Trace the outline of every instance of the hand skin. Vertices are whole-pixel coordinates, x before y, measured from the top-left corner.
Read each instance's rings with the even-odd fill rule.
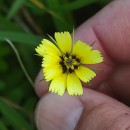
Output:
[[[48,93],[48,87],[46,82],[39,81],[42,79],[42,73],[40,72],[36,80],[35,85],[35,89],[37,94],[41,98],[37,106],[35,117],[36,123],[38,130],[130,130],[130,108],[128,107],[130,104],[130,0],[115,0],[90,19],[83,24],[76,30],[75,35],[75,40],[79,39],[86,42],[92,44],[95,40],[94,48],[99,49],[102,53],[105,59],[103,63],[96,65],[97,68],[101,68],[105,71],[99,71],[96,77],[91,84],[91,89],[84,87],[84,92],[83,96],[70,96],[66,93],[61,97],[56,95],[52,93]]]

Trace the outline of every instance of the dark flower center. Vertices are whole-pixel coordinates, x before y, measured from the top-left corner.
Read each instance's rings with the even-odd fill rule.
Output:
[[[59,58],[61,58],[60,64],[62,68],[64,74],[65,73],[70,73],[74,72],[75,68],[76,70],[80,64],[80,59],[75,56],[77,55],[70,55],[67,53]]]

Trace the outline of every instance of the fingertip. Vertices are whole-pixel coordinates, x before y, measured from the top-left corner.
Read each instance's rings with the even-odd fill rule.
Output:
[[[70,96],[66,93],[62,96],[58,96],[58,95],[51,93],[49,93],[45,96],[43,96],[37,106],[35,117],[36,123],[38,130],[73,130],[76,126],[79,119],[82,113],[83,107],[82,101],[81,103],[79,99],[78,101],[78,97],[74,96]]]
[[[42,69],[38,74],[35,81],[34,88],[36,92],[36,94],[40,97],[42,97],[48,90],[48,84],[44,79],[44,75],[43,77]]]

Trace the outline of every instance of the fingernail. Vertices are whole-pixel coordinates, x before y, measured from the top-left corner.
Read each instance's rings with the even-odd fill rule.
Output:
[[[47,96],[41,99],[37,107],[36,114],[36,122],[38,130],[74,130],[79,120],[83,110],[83,105],[79,99],[80,98],[76,97],[68,96],[68,94],[65,94],[65,95],[61,97],[54,94],[48,94]]]

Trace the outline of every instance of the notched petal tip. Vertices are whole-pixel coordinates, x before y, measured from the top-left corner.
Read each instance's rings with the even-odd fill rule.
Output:
[[[96,73],[92,70],[88,68],[81,66],[79,68],[75,70],[76,75],[80,78],[79,79],[86,83],[88,83],[91,79],[92,81],[92,77],[93,79],[96,75]]]
[[[68,90],[68,94],[71,96],[82,96],[83,94],[83,89],[81,92],[77,91],[69,92]]]
[[[81,83],[79,79],[75,73],[71,73],[73,74],[68,74],[67,79],[67,88],[68,94],[72,96],[75,95],[82,95],[83,93],[83,89]]]
[[[72,40],[71,36],[69,32],[63,32],[59,33],[61,32],[57,32],[54,34],[55,40],[56,38],[57,45],[63,53],[70,52],[70,49],[72,44]]]
[[[44,48],[43,44],[39,44],[35,49],[35,50],[38,54],[40,56],[44,56],[44,55],[45,51],[44,53],[45,48]]]
[[[61,74],[61,75],[57,77],[52,80],[50,85],[49,90],[50,91],[60,96],[62,96],[64,94],[66,87],[66,74]]]
[[[60,92],[51,88],[49,88],[49,92],[56,94],[60,96],[63,96],[64,92]]]

